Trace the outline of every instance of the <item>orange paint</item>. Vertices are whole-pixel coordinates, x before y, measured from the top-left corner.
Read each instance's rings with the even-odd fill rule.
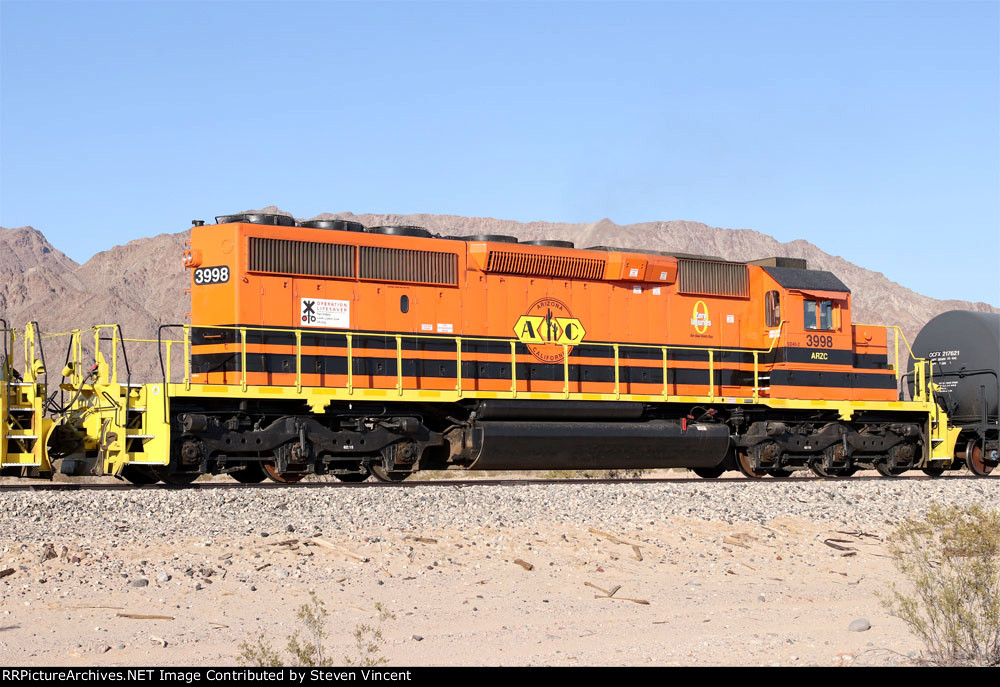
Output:
[[[490,339],[463,349],[463,390],[509,391],[512,340],[517,341],[518,390],[563,391],[564,344],[570,351],[570,392],[613,393],[615,384],[606,371],[613,363],[612,347],[590,345],[615,343],[623,347],[619,363],[631,370],[620,392],[657,395],[664,392],[662,355],[658,349],[627,349],[628,344],[739,350],[731,355],[714,354],[713,369],[722,372],[715,386],[716,396],[752,396],[753,350],[760,351],[761,395],[803,399],[896,400],[896,388],[888,388],[893,371],[885,368],[886,330],[868,327],[856,335],[852,326],[850,294],[834,294],[834,329],[819,331],[805,329],[802,300],[821,296],[782,288],[761,266],[747,265],[748,297],[679,292],[679,258],[628,252],[598,251],[236,223],[192,228],[191,253],[192,326],[231,325],[283,328],[307,327],[300,352],[324,370],[302,368],[304,386],[347,386],[347,372],[333,363],[346,356],[346,340],[307,345],[308,334],[376,334],[352,345],[352,356],[377,361],[353,378],[355,387],[395,388],[395,335],[439,336],[432,346],[409,339],[404,354],[404,388],[454,389],[455,337]],[[248,364],[249,383],[294,385],[294,341],[251,342],[246,353],[267,362]],[[672,350],[666,389],[672,395],[705,395],[708,390],[708,360]],[[783,325],[777,340],[765,322],[764,293],[779,290]],[[201,383],[238,383],[242,373],[230,367],[228,371],[195,370],[194,381]],[[239,353],[238,343],[202,341],[193,346],[194,355]],[[227,267],[228,280],[195,284],[195,270]],[[853,380],[848,386],[814,385],[811,380]],[[536,365],[530,377],[520,375],[521,365]],[[261,240],[270,240],[268,259],[262,258]],[[316,276],[316,266],[338,275]],[[558,373],[546,374],[545,365],[558,368]]]

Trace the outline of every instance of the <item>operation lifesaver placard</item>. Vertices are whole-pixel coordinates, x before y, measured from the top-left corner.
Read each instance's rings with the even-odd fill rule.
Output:
[[[350,328],[350,300],[335,300],[311,298],[300,298],[300,321],[303,326]]]

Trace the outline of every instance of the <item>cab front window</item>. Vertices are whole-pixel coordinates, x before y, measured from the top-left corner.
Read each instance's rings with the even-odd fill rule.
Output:
[[[804,323],[805,329],[812,330],[834,330],[833,302],[829,300],[804,300]]]

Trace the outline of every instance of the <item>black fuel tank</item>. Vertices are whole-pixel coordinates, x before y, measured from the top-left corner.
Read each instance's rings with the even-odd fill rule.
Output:
[[[684,429],[679,421],[653,420],[642,422],[478,421],[471,430],[470,457],[475,458],[472,469],[493,470],[656,468],[672,468],[715,467],[725,459],[731,441],[728,426],[717,424],[691,423]]]

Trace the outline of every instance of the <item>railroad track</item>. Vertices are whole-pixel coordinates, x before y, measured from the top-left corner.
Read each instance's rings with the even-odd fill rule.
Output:
[[[86,491],[179,490],[231,490],[350,488],[385,488],[507,486],[568,484],[633,484],[637,485],[701,483],[705,485],[736,482],[760,485],[778,485],[787,483],[789,479],[748,479],[740,477],[709,479],[693,477],[689,478],[653,478],[535,479],[416,480],[401,482],[384,482],[374,481],[357,483],[337,482],[302,482],[291,484],[264,482],[256,484],[245,484],[237,482],[211,482],[182,485],[157,484],[149,485],[117,484],[38,483],[6,484],[0,485],[0,493],[23,491]],[[916,474],[894,478],[875,476],[828,477],[808,476],[790,478],[797,482],[857,482],[878,481],[886,483],[894,483],[901,481],[946,479],[951,480],[983,480],[983,477],[967,474],[955,475],[944,478]]]

